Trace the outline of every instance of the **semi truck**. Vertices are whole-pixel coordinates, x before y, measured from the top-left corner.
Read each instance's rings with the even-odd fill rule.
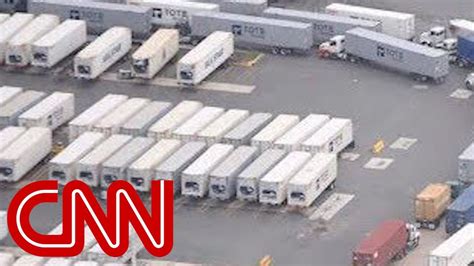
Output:
[[[122,126],[120,130],[121,134],[126,134],[131,135],[135,137],[140,136],[145,136],[149,128],[157,121],[161,118],[171,109],[172,105],[170,102],[154,101],[149,104],[140,111],[133,116]]]
[[[26,131],[26,128],[22,127],[18,127],[10,126],[5,128],[0,131],[0,151],[1,151],[5,149]]]
[[[184,141],[197,141],[197,134],[207,126],[219,117],[224,113],[224,108],[207,106],[200,110],[174,131],[172,135],[173,138],[180,139]]]
[[[451,234],[456,232],[468,223],[474,223],[474,185],[471,185],[463,191],[461,195],[452,202],[448,207],[446,213],[446,221],[445,225],[446,233]]]
[[[295,115],[285,114],[280,114],[270,123],[251,139],[251,145],[258,147],[262,151],[263,151],[272,147],[274,142],[275,141],[293,127],[300,121],[299,116]]]
[[[230,58],[234,52],[234,36],[231,32],[215,31],[207,37],[194,48],[178,61],[177,70],[177,79],[179,84],[186,86],[192,86],[197,85],[200,83],[220,66]]]
[[[323,126],[310,137],[302,143],[302,150],[313,153],[335,153],[337,154],[349,146],[354,145],[353,132],[353,127],[351,119],[333,118]]]
[[[449,186],[445,184],[439,183],[431,184],[427,186],[416,196],[415,201],[415,215],[416,223],[415,225],[419,228],[426,228],[434,230],[439,226],[441,219],[451,201],[451,190]]]
[[[469,223],[457,232],[451,236],[430,252],[428,259],[428,266],[448,266],[469,265],[474,261],[474,257],[472,252],[474,249],[474,223]]]
[[[45,96],[46,98],[46,93],[32,90],[28,90],[15,97],[0,109],[0,126],[17,125],[19,116],[26,111],[41,101]]]
[[[5,55],[7,47],[8,42],[19,32],[25,27],[34,19],[34,15],[30,14],[20,13],[16,13],[10,17],[10,18],[0,25],[0,62],[2,65],[5,61]]]
[[[209,146],[216,143],[220,142],[222,138],[226,133],[232,129],[238,124],[240,123],[249,116],[249,111],[247,110],[234,109],[230,109],[219,117],[206,127],[200,131],[197,135],[197,140],[206,142]]]
[[[1,88],[0,86],[0,107],[4,106],[7,103],[17,96],[22,92],[23,92],[23,88],[19,87],[6,86],[2,86]]]
[[[251,138],[257,134],[261,130],[272,121],[272,114],[268,113],[254,113],[249,117],[230,131],[222,138],[222,142],[226,144],[230,144],[236,146],[249,145]]]
[[[393,260],[402,258],[410,251],[418,246],[420,239],[420,233],[416,227],[416,226],[401,220],[388,220],[382,222],[361,241],[354,250],[352,254],[352,265],[357,266],[365,266],[369,265],[378,266],[382,266],[389,265]]]

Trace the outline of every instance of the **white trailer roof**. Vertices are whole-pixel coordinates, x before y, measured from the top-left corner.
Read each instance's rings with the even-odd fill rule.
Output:
[[[122,135],[116,134],[118,135],[113,135],[107,139],[99,145],[92,151],[82,159],[78,162],[81,164],[90,164],[101,163],[106,160],[114,153],[124,145],[130,141],[133,137],[126,135]]]
[[[168,43],[169,40],[174,38],[178,39],[179,31],[175,29],[160,29],[156,32],[146,41],[133,53],[132,58],[136,60],[146,59],[151,57],[160,51],[157,47],[161,47]]]
[[[241,173],[239,174],[238,178],[259,178],[266,174],[269,171],[284,157],[286,153],[284,150],[276,149],[269,149],[264,152],[252,163]]]
[[[123,128],[130,129],[141,129],[153,121],[156,121],[158,117],[162,117],[165,113],[165,112],[171,108],[171,103],[168,102],[154,101],[145,106],[142,110],[138,112],[127,121],[123,126]]]
[[[128,96],[124,95],[108,94],[100,100],[83,112],[69,123],[71,124],[80,126],[81,125],[91,125],[95,123],[120,105],[128,99]]]
[[[216,165],[218,163],[225,157],[232,152],[234,148],[232,145],[220,144],[214,144],[188,167],[184,170],[183,174],[196,175],[200,175],[205,174],[212,170]]]
[[[323,170],[333,161],[337,161],[337,155],[335,154],[318,153],[307,163],[303,167],[290,181],[292,184],[299,185],[306,185],[311,183],[314,177],[320,175]]]
[[[131,164],[130,169],[152,169],[159,165],[163,161],[172,153],[177,150],[182,143],[181,141],[172,139],[162,139],[156,144],[141,156],[141,157]]]
[[[11,39],[12,36],[34,19],[34,15],[32,14],[20,13],[16,13],[3,23],[1,24],[0,25],[0,42],[5,42]]]
[[[75,262],[74,266],[99,266],[99,263],[94,261],[79,261]]]
[[[71,93],[55,92],[50,95],[28,110],[24,113],[20,115],[20,118],[27,119],[38,119],[53,111],[59,104],[68,101],[72,98],[74,98],[74,94]]]
[[[64,258],[51,258],[46,262],[45,266],[70,266],[74,264],[73,260]]]
[[[244,146],[240,146],[233,151],[230,155],[211,172],[211,176],[222,177],[227,177],[237,171],[241,168],[243,164],[247,162],[248,159],[257,154],[258,150],[256,147]]]
[[[173,132],[174,134],[181,135],[195,135],[201,130],[224,113],[224,108],[206,106],[200,110],[194,115],[190,118],[182,125]]]
[[[52,132],[50,128],[31,127],[23,134],[14,141],[5,149],[0,153],[0,157],[3,159],[8,159],[15,160],[17,159],[30,149],[32,144],[32,140],[36,140],[41,138],[45,136],[52,138]]]
[[[292,177],[287,176],[296,170],[296,171],[305,163],[310,159],[311,155],[310,153],[298,151],[290,153],[271,170],[262,178],[262,182],[273,182],[278,183],[290,178]]]
[[[238,123],[242,121],[249,116],[249,111],[247,110],[234,109],[230,109],[214,121],[201,131],[199,132],[198,136],[209,137],[215,137],[226,133],[234,127]]]
[[[204,106],[202,103],[197,101],[183,101],[177,105],[167,114],[153,125],[150,129],[150,131],[159,133],[167,131],[176,129],[180,125],[186,120],[193,115]]]
[[[0,131],[0,151],[4,150],[5,149],[14,141],[23,134],[26,130],[26,128],[22,127],[16,127],[10,126],[12,127],[7,127]]]
[[[299,116],[295,115],[283,114],[279,114],[273,121],[260,131],[257,135],[252,138],[252,141],[273,141],[284,134],[289,128],[293,126],[299,122]]]
[[[454,20],[450,20],[450,26],[455,29],[459,29],[471,31],[473,34],[474,32],[474,22],[472,21],[467,20],[463,19],[452,19]]]
[[[131,36],[131,31],[129,28],[121,27],[113,27],[108,30],[101,35],[85,48],[77,54],[77,57],[82,58],[92,58],[96,56],[101,54],[104,50],[115,44],[125,36]]]
[[[416,15],[412,14],[399,12],[387,10],[379,9],[372,8],[359,6],[343,4],[341,3],[334,3],[327,6],[325,10],[336,10],[346,12],[352,12],[368,14],[373,16],[384,17],[399,19],[405,19],[412,18]]]
[[[46,258],[45,257],[41,257],[30,255],[23,255],[17,259],[13,265],[14,266],[24,266],[28,265],[29,266],[42,266],[46,260]]]
[[[0,24],[4,22],[9,18],[10,18],[10,15],[5,13],[0,13]]]
[[[75,32],[79,28],[86,27],[86,22],[82,20],[76,20],[68,19],[63,22],[38,40],[34,42],[34,46],[43,47],[50,47],[54,46],[57,42],[61,40],[73,32]]]
[[[14,255],[13,253],[1,252],[0,253],[0,265],[11,265],[11,264],[15,259]]]
[[[110,113],[104,117],[94,126],[101,128],[107,128],[115,126],[120,126],[127,122],[131,117],[141,110],[148,104],[150,103],[150,100],[145,98],[132,98],[127,100],[127,101],[120,105],[114,110]]]
[[[206,145],[204,142],[189,142],[185,144],[174,153],[170,156],[157,167],[155,171],[174,171],[190,160],[192,158],[197,155],[196,154],[201,152],[205,149]]]
[[[184,1],[180,0],[180,1],[158,0],[132,0],[131,2],[134,4],[145,6],[154,7],[165,7],[177,9],[181,8],[184,9],[192,9],[206,11],[218,11],[219,9],[219,5],[211,3],[204,3],[198,2]]]
[[[339,131],[348,125],[352,123],[350,119],[334,118],[327,123],[319,130],[315,133],[308,139],[303,143],[306,145],[313,145],[318,146],[323,145],[329,141],[331,137],[332,137]]]
[[[198,44],[198,45],[179,60],[179,64],[189,65],[193,65],[201,61],[207,57],[218,47],[222,45],[222,43],[226,42],[230,39],[233,39],[233,34],[228,32],[219,31],[215,31]]]
[[[103,166],[113,168],[118,167],[116,168],[128,167],[136,159],[143,154],[147,149],[153,145],[155,141],[151,138],[141,137],[134,138],[122,147],[108,159],[104,162]]]
[[[462,228],[442,243],[429,254],[432,256],[444,257],[448,258],[452,257],[457,251],[469,242],[474,240],[474,223],[468,223]],[[470,252],[473,253],[472,249]]]
[[[74,162],[80,159],[85,156],[87,152],[91,150],[91,145],[98,145],[99,142],[105,138],[104,134],[96,132],[85,132],[76,139],[70,144],[60,153],[51,160],[50,163],[63,164],[69,164]]]
[[[319,129],[330,120],[330,116],[326,115],[310,114],[299,123],[292,128],[281,137],[275,141],[275,144],[293,144],[298,143],[305,140]]]
[[[4,105],[5,104],[16,96],[20,94],[23,90],[21,87],[13,87],[7,86],[3,86],[1,87],[0,88],[0,106]]]
[[[9,41],[9,45],[18,46],[18,45],[31,44],[35,41],[43,36],[43,34],[49,32],[53,28],[59,24],[59,17],[55,15],[47,14],[41,14],[32,21],[26,26]]]

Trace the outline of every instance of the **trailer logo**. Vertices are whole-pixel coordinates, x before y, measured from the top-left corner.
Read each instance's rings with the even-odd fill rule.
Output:
[[[103,15],[101,12],[87,11],[74,10],[70,10],[70,16],[69,14],[70,19],[81,20],[81,19],[85,20],[90,23],[102,23],[103,21]]]
[[[205,62],[205,67],[206,69],[210,66],[214,64],[224,53],[224,49],[221,49],[218,51],[210,58]]]
[[[396,61],[403,61],[403,52],[393,49],[381,46],[382,45],[378,45],[377,48],[377,56],[382,57],[387,57],[391,58]]]
[[[101,248],[107,255],[115,257],[121,256],[128,250],[129,240],[129,224],[134,228],[145,248],[151,254],[158,257],[166,256],[171,250],[173,245],[173,181],[152,181],[151,195],[151,212],[149,213],[133,187],[127,181],[117,181],[111,184],[107,192],[107,215],[102,209],[91,190],[85,183],[77,180],[68,183],[63,189],[63,221],[62,225],[63,231],[61,235],[43,235],[35,231],[30,223],[30,216],[33,209],[38,205],[44,203],[58,203],[58,182],[49,180],[35,182],[23,187],[13,198],[8,209],[8,228],[13,239],[21,249],[33,255],[47,257],[65,257],[78,256],[84,249],[84,224],[88,225]]]
[[[246,34],[250,36],[255,38],[264,39],[265,37],[265,30],[261,27],[256,26],[240,25],[232,25],[232,32],[234,35],[238,35],[241,36]]]
[[[321,33],[322,34],[329,34],[334,35],[334,27],[330,25],[324,24],[314,24],[315,29]]]
[[[160,8],[154,8],[153,11],[152,17],[153,15],[153,17],[161,19],[162,17],[162,9]]]

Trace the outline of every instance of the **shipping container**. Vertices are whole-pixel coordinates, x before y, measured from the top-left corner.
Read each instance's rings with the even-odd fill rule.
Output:
[[[326,124],[330,119],[328,115],[322,115],[310,114],[289,130],[283,135],[274,142],[273,148],[283,149],[288,152],[299,150],[301,149],[301,143],[307,139]]]
[[[272,118],[272,114],[268,113],[254,113],[249,117],[230,131],[223,137],[222,142],[226,144],[230,144],[236,146],[249,145],[251,138],[257,134],[261,130],[270,123]]]
[[[0,180],[11,182],[15,182],[20,179],[50,153],[52,148],[52,133],[50,129],[33,127],[28,130],[14,141],[5,149],[0,152]]]
[[[334,118],[327,122],[324,126],[305,141],[302,144],[302,150],[313,153],[339,153],[355,141],[353,139],[353,134],[352,121],[348,119]]]
[[[451,266],[468,265],[474,261],[473,251],[474,249],[474,224],[471,223],[466,225],[456,233],[443,242],[432,251],[430,252],[428,260],[428,266]]]
[[[196,101],[183,101],[177,105],[162,118],[160,119],[149,129],[148,136],[158,140],[162,138],[170,138],[173,131],[195,114],[201,109],[203,108],[203,103]]]
[[[7,215],[7,211],[0,211],[0,241],[1,241],[7,237],[8,235]],[[0,265],[7,265],[5,264],[1,264],[3,256],[0,256]],[[2,252],[1,255],[4,255]]]
[[[53,0],[31,0],[28,9],[29,13],[39,14],[44,13],[54,14],[58,16],[63,20],[69,19],[82,20],[86,21],[88,29],[88,33],[94,35],[99,35],[113,27],[128,27],[132,32],[134,37],[141,38],[145,38],[149,35],[152,26],[151,22],[152,16],[152,8],[144,7],[94,1],[75,1]]]
[[[190,18],[196,13],[201,12],[219,12],[219,5],[212,3],[203,3],[187,1],[179,1],[157,0],[134,0],[130,3],[142,6],[151,7],[153,10],[152,24],[160,26],[186,26],[189,22]]]
[[[0,131],[0,152],[7,148],[8,146],[18,138],[25,132],[26,132],[26,128],[22,127],[16,127],[10,126],[5,128]]]
[[[90,186],[95,187],[99,186],[99,179],[102,174],[103,164],[109,158],[125,145],[132,140],[132,137],[127,135],[113,135],[105,140],[77,163],[76,168],[77,169],[76,178],[84,182]]]
[[[1,252],[0,253],[0,265],[7,265],[9,266],[14,264],[15,258],[13,253]],[[3,224],[1,225],[5,227],[4,228],[5,231],[7,227],[6,223],[5,222],[4,226]]]
[[[305,207],[309,207],[325,190],[334,188],[337,175],[337,156],[333,154],[318,153],[306,164],[303,167],[288,183],[288,191],[287,196],[289,205]]]
[[[10,17],[10,18],[0,25],[0,63],[4,63],[5,58],[5,54],[7,47],[8,42],[19,32],[26,26],[34,19],[34,15],[30,14],[20,13],[16,13]]]
[[[177,68],[177,79],[179,84],[191,86],[196,85],[200,83],[227,60],[231,57],[234,52],[234,35],[229,32],[216,31],[212,33],[178,61]]]
[[[6,64],[15,66],[19,67],[23,67],[29,65],[33,59],[32,48],[33,43],[39,39],[59,25],[60,21],[58,16],[47,14],[42,14],[37,17],[21,30],[16,34],[8,41],[7,48],[5,54],[5,58]]]
[[[10,12],[26,12],[27,10],[27,0],[7,0],[9,1],[4,1],[0,2],[0,11],[12,13]]]
[[[128,168],[126,173],[127,179],[133,186],[137,191],[148,192],[151,190],[151,182],[155,176],[155,168],[177,150],[181,146],[182,142],[178,140],[168,139],[162,139],[131,164]]]
[[[474,64],[474,30],[472,33],[463,35],[462,34],[458,36],[457,41],[457,62],[459,66],[464,67],[473,66]]]
[[[99,121],[93,126],[93,131],[103,133],[108,136],[119,133],[122,126],[131,118],[136,114],[145,108],[150,102],[150,100],[145,98],[131,98],[127,100],[127,101],[120,105],[114,110],[108,114]]]
[[[237,175],[241,173],[258,155],[258,150],[256,147],[246,146],[240,146],[233,151],[220,165],[210,173],[209,190],[209,197],[221,200],[227,200],[233,198],[236,194],[236,183]]]
[[[91,132],[84,133],[67,146],[64,150],[52,159],[49,163],[49,179],[56,180],[61,184],[64,185],[71,181],[76,179],[76,163],[84,157],[96,147],[105,139],[105,135],[101,133]]]
[[[207,195],[208,191],[210,174],[215,168],[229,156],[234,149],[234,147],[230,145],[222,144],[214,144],[188,167],[183,171],[181,178],[181,190],[182,194],[186,196],[199,197],[201,198]]]
[[[287,198],[287,194],[288,184],[290,180],[311,158],[311,153],[296,151],[290,153],[283,159],[260,180],[259,189],[259,202],[274,205],[281,205]]]
[[[413,14],[377,9],[359,6],[350,5],[338,3],[334,3],[326,6],[326,13],[333,15],[342,16],[358,19],[380,22],[382,27],[382,32],[400,39],[411,40],[415,37],[415,15]]]
[[[232,32],[234,35],[235,46],[249,46],[253,48],[271,48],[274,53],[288,54],[294,51],[301,52],[308,52],[313,45],[313,41],[312,24],[283,20],[243,15],[219,12],[201,12],[192,16],[191,23],[191,34],[193,39],[199,39],[209,35],[216,31],[221,31]]]
[[[365,20],[348,17],[313,12],[270,7],[263,11],[263,16],[276,19],[291,20],[306,23],[312,23],[313,37],[314,44],[319,44],[337,35],[344,35],[346,31],[358,27],[364,28],[375,31],[381,31],[381,23],[376,21]]]
[[[102,172],[100,182],[100,187],[105,189],[113,182],[119,180],[127,180],[126,172],[128,167],[141,156],[147,151],[155,144],[155,140],[148,138],[142,137],[138,137],[133,139],[128,143],[126,144],[102,164]]]
[[[416,196],[415,201],[415,215],[416,223],[417,227],[428,228],[432,230],[436,229],[439,225],[441,218],[449,204],[451,200],[451,191],[450,187],[446,184],[440,183],[431,184],[426,187]]]
[[[467,223],[474,223],[474,185],[472,185],[467,188],[464,191],[457,199],[448,206],[446,213],[446,232],[449,234],[455,233],[460,229]]]
[[[54,92],[37,104],[19,116],[18,121],[18,125],[25,127],[46,127],[54,130],[73,118],[75,114],[75,97],[73,93]]]
[[[127,101],[128,97],[127,95],[108,94],[100,100],[79,115],[75,118],[69,123],[69,139],[70,141],[76,138],[81,134],[92,129],[95,124],[122,104]]]
[[[268,173],[272,169],[285,157],[286,153],[282,150],[273,149],[269,149],[264,152],[256,159],[245,169],[237,176],[237,197],[239,200],[254,201],[258,201],[258,196],[260,179]]]
[[[203,129],[207,126],[214,121],[224,113],[224,109],[223,108],[207,106],[203,108],[190,118],[183,124],[175,130],[172,134],[173,138],[180,139],[184,141],[197,141],[197,134]]]
[[[291,128],[296,125],[299,121],[299,116],[286,114],[279,115],[256,135],[251,139],[251,145],[258,147],[262,151],[263,151],[272,147],[274,142],[275,141],[284,134]]]
[[[181,175],[183,171],[203,153],[206,149],[206,144],[203,142],[188,142],[178,149],[175,153],[170,156],[158,166],[155,170],[155,175],[154,180],[172,180],[174,183],[174,195],[181,191]]]
[[[356,28],[346,32],[345,37],[345,51],[352,61],[360,59],[395,70],[412,75],[422,80],[431,79],[438,83],[443,82],[449,73],[449,56],[445,51],[404,40],[384,34],[360,28]]]
[[[171,108],[172,104],[168,102],[156,101],[150,103],[146,106],[140,111],[133,116],[122,126],[120,130],[121,134],[126,134],[134,136],[145,136],[148,130],[152,125],[166,114]]]
[[[460,34],[470,34],[474,33],[474,22],[472,21],[467,20],[463,19],[453,19],[449,21],[449,27],[451,32],[456,36]]]
[[[132,56],[132,70],[137,78],[151,79],[176,55],[179,50],[179,34],[178,30],[172,29],[160,29],[155,33],[134,52]]]
[[[43,265],[46,266],[73,266],[74,261],[72,259],[62,258],[51,258]]]
[[[67,19],[58,26],[38,40],[33,43],[32,48],[32,65],[47,68],[51,68],[84,45],[87,41],[87,29],[86,22],[82,20],[75,20]]]
[[[220,5],[220,10],[223,12],[233,13],[247,15],[260,16],[268,6],[268,0],[222,0],[219,5]]]
[[[13,265],[14,266],[27,266],[25,265],[32,266],[43,266],[47,259],[46,257],[42,257],[30,255],[22,255],[17,259]]]
[[[85,48],[76,55],[74,59],[74,68],[76,78],[92,79],[96,78],[128,53],[132,46],[131,32],[129,28],[119,27],[113,27],[106,31]]]
[[[19,95],[23,90],[23,88],[19,87],[3,86],[1,87],[0,88],[0,107],[4,106],[4,105],[10,101],[15,97]]]
[[[230,109],[198,133],[197,138],[199,141],[203,141],[210,145],[220,142],[223,136],[239,124],[249,116],[249,111],[247,110],[234,109]]]
[[[21,114],[35,105],[43,99],[47,93],[36,91],[29,90],[22,93],[13,99],[3,106],[0,110],[0,126],[17,125],[18,123],[18,118]]]
[[[468,183],[474,183],[474,143],[473,141],[458,157],[458,179],[463,182]]]

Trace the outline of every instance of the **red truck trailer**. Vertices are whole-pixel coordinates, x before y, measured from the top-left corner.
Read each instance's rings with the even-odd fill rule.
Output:
[[[419,242],[420,234],[416,227],[413,225],[401,220],[389,220],[383,222],[365,238],[361,241],[357,247],[353,252],[353,266],[384,266],[389,264],[392,260],[404,257],[408,251],[416,247]]]

